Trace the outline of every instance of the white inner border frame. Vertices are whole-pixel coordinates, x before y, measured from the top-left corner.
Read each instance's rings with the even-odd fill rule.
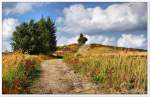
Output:
[[[0,0],[0,33],[1,31],[0,40],[0,78],[1,76],[0,81],[0,96],[8,96],[6,97],[12,96],[17,97],[15,96],[22,97],[22,96],[27,97],[31,96],[35,97],[40,96],[38,97],[44,96],[46,97],[53,96],[51,97],[55,96],[60,97],[64,96],[65,97],[65,96],[72,97],[81,96],[79,97],[83,96],[82,97],[86,96],[91,97],[95,96],[100,97],[98,96],[103,97],[115,97],[113,96],[122,97],[126,96],[133,97],[149,97],[150,95],[150,68],[149,64],[150,66],[150,27],[149,29],[150,25],[150,3],[149,5],[150,0]],[[147,94],[135,94],[137,95],[133,94],[134,95],[128,94],[85,94],[87,95],[81,94],[83,95],[75,94],[61,94],[63,95],[57,94],[46,94],[40,95],[32,94],[34,95],[29,94],[25,94],[17,95],[13,94],[9,95],[2,95],[2,3],[4,2],[147,2],[148,13],[147,26],[147,54],[148,52],[147,61],[148,61],[147,68],[148,79],[148,83],[147,86],[148,84]]]

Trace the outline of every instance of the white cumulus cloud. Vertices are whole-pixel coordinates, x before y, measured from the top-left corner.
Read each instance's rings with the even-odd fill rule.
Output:
[[[43,4],[41,3],[24,3],[23,2],[19,3],[13,4],[15,5],[11,7],[7,7],[3,9],[5,14],[7,15],[10,14],[22,14],[32,11],[33,7],[36,6],[40,6]]]
[[[77,42],[78,37],[77,36],[73,37],[68,37],[70,38],[63,36],[57,36],[57,45],[60,46],[66,45],[74,43],[78,43]]]
[[[94,43],[99,43],[105,45],[115,45],[115,38],[114,37],[110,37],[103,35],[91,35],[93,36],[88,35],[86,36],[88,39],[87,43],[89,44]]]
[[[17,26],[21,23],[16,19],[12,18],[8,18],[3,20],[3,26],[2,24],[3,28],[3,32],[2,34],[3,36],[4,41],[5,40],[11,37],[13,32],[15,31],[16,26]]]
[[[147,4],[145,3],[125,3],[121,4],[113,4],[108,7],[105,9],[104,9],[99,6],[92,8],[85,8],[84,5],[80,4],[71,5],[70,7],[66,8],[64,8],[63,12],[63,16],[58,18],[57,22],[59,25],[59,22],[62,26],[60,27],[62,32],[66,32],[78,35],[76,34],[82,33],[91,35],[95,34],[99,34],[102,32],[129,32],[141,30],[145,30],[146,29],[147,21]]]
[[[128,34],[124,34],[118,39],[117,44],[120,48],[121,47],[136,48],[140,48],[144,49],[147,48],[147,45],[146,42],[147,44],[146,39],[144,36],[145,35],[140,34],[142,35],[136,35]]]
[[[10,47],[10,42],[12,35],[16,28],[16,25],[17,27],[20,23],[17,19],[13,18],[6,18],[8,19],[4,19],[2,25],[3,30],[2,34],[2,38],[3,44],[2,43],[3,47],[3,50],[8,50],[9,49],[10,50],[11,45]]]

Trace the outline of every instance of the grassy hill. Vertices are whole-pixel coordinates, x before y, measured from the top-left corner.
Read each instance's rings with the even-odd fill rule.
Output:
[[[115,55],[113,54],[118,55],[118,54],[123,55],[136,55],[143,56],[147,56],[147,51],[143,49],[126,48],[122,47],[118,47],[105,45],[97,44],[92,44],[81,46],[81,47],[77,44],[69,44],[71,45],[59,46],[57,47],[57,51],[54,53],[57,55],[63,56],[68,53],[76,53],[74,52],[79,53],[83,53],[83,52],[87,54],[88,52],[89,55],[93,55],[95,56],[100,54],[103,55]],[[87,53],[86,52],[87,50]]]
[[[70,68],[74,69],[74,70],[85,78],[98,85],[98,89],[99,93],[126,93],[138,93],[143,94],[147,92],[147,50],[129,48],[125,48],[109,46],[97,44],[85,45],[80,47],[76,44],[72,44],[72,45],[65,46],[59,49],[58,51],[63,52],[64,60],[68,65]],[[65,51],[64,48],[68,48]]]
[[[3,93],[27,93],[29,92],[28,88],[32,83],[35,79],[34,79],[36,74],[37,76],[40,72],[40,63],[44,60],[50,60],[53,58],[61,58],[63,57],[63,61],[66,63],[69,68],[73,69],[76,73],[80,74],[84,81],[88,80],[89,82],[94,83],[97,87],[97,93],[102,93],[100,94],[107,93],[105,94],[116,93],[132,93],[146,94],[147,92],[147,51],[145,50],[140,49],[126,48],[110,46],[98,44],[92,44],[88,45],[80,46],[77,44],[71,44],[69,45],[63,46],[59,46],[58,45],[57,50],[54,54],[56,56],[38,55],[34,55],[24,54],[21,52],[4,52],[3,55],[3,68],[2,66],[3,72],[2,76],[3,84]],[[58,56],[62,56],[62,57],[58,57]]]

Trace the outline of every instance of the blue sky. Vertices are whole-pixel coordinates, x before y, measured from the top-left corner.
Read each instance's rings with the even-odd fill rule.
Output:
[[[27,22],[31,19],[38,20],[43,16],[44,17],[50,16],[53,21],[55,21],[56,26],[57,30],[57,45],[64,45],[68,44],[75,43],[80,33],[84,33],[85,36],[89,38],[87,44],[96,43],[98,43],[106,45],[112,45],[122,47],[138,48],[147,49],[147,4],[145,3],[122,3],[112,2],[114,3],[108,2],[101,2],[97,3],[97,2],[93,3],[89,2],[84,3],[80,2],[68,2],[62,3],[58,2],[50,3],[13,3],[9,2],[11,3],[3,3],[2,6],[3,31],[3,51],[7,50],[11,50],[11,48],[10,44],[13,31],[15,31],[15,27],[19,25],[23,22]]]

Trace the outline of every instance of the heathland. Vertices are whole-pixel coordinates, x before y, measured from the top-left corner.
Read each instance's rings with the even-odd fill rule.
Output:
[[[27,53],[17,52],[3,53],[3,65],[2,70],[3,92],[4,94],[13,93],[71,93],[84,93],[113,94],[120,93],[131,94],[129,93],[136,94],[143,94],[147,93],[147,51],[145,50],[126,48],[122,48],[116,47],[97,44],[93,44],[80,46],[77,44],[70,44],[72,45],[61,46],[57,47],[56,52],[52,56],[44,55],[31,55]],[[64,86],[55,86],[60,84]],[[40,87],[44,85],[46,87]],[[34,90],[35,88],[40,90]]]

